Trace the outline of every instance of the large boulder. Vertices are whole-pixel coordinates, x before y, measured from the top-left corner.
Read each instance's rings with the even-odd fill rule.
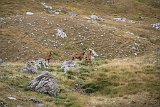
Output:
[[[27,89],[34,91],[36,91],[42,93],[48,94],[52,96],[56,96],[60,91],[59,84],[58,86],[57,79],[48,73],[43,73],[45,74],[42,74],[37,77],[33,80],[31,82],[27,87]]]

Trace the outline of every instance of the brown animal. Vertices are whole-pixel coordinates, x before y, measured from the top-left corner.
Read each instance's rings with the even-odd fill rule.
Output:
[[[88,53],[86,53],[85,59],[86,61],[90,61],[91,63],[92,57],[93,55],[91,50],[90,49]]]
[[[49,63],[52,58],[52,54],[51,50],[45,58],[44,56],[45,61],[49,62],[48,63],[49,65]]]
[[[84,56],[85,52],[80,52],[82,53],[76,53],[72,55],[72,60],[78,59],[81,60],[85,57]]]

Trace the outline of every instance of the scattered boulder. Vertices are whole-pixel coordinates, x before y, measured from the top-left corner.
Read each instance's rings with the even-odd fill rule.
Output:
[[[70,12],[67,14],[71,17],[75,17],[79,15],[78,14],[74,12]]]
[[[156,24],[151,24],[153,28],[158,29],[156,30],[160,30],[160,23],[154,23]]]
[[[3,61],[0,57],[0,64],[4,63],[3,62]]]
[[[125,18],[113,18],[113,21],[125,22],[127,19]]]
[[[34,91],[36,91],[42,93],[48,94],[52,96],[54,96],[58,95],[58,94],[60,91],[59,84],[58,86],[57,79],[48,73],[43,73],[45,74],[42,74],[37,77],[33,80],[31,82],[27,87],[27,89]]]
[[[66,73],[69,71],[75,70],[79,68],[79,66],[75,61],[71,60],[67,61],[64,61],[62,65],[61,64],[61,69]]]
[[[42,103],[42,102],[35,98],[30,98],[29,100],[36,104],[37,106],[35,107],[48,107],[48,106]]]
[[[53,9],[52,6],[45,5],[47,4],[42,2],[41,4],[42,4],[47,11],[51,14],[57,14],[55,15],[61,14],[59,13],[63,10],[59,9]]]
[[[39,99],[33,98],[28,99],[34,103],[41,103],[41,101],[37,100]]]
[[[33,15],[35,13],[30,12],[26,12],[26,15]]]
[[[33,61],[29,61],[25,64],[25,68],[24,66],[20,71],[21,72],[31,74],[38,74],[38,69],[35,63],[37,62]]]
[[[11,96],[9,96],[8,99],[12,100],[16,100],[16,98]]]
[[[105,20],[100,17],[101,16],[92,15],[91,14],[90,19],[93,21],[103,21]]]
[[[45,59],[41,58],[39,59],[38,59],[34,61],[29,61],[25,64],[25,68],[24,66],[20,71],[20,72],[32,74],[37,74],[42,73],[38,71],[48,69],[48,65],[49,66],[47,62],[46,63]]]
[[[56,35],[62,38],[63,38],[67,37],[66,33],[62,30],[64,29],[56,29],[57,31]]]
[[[126,18],[113,18],[113,21],[122,22],[135,23],[139,22],[138,21],[130,20]]]
[[[48,69],[49,65],[47,61],[44,60],[46,59],[40,58],[35,61],[36,62],[35,65],[36,67],[41,68]]]
[[[41,4],[47,9],[52,10],[52,6],[45,5],[47,4],[42,2]]]
[[[94,21],[104,21],[104,19],[99,16],[93,15],[89,16],[91,17],[85,17],[89,20]]]

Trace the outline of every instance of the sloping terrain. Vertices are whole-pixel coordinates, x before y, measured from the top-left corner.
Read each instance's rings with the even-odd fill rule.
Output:
[[[61,91],[59,95],[55,97],[40,93],[26,90],[27,85],[29,84],[31,80],[37,76],[36,74],[27,74],[18,72],[24,64],[20,63],[7,63],[0,66],[0,91],[1,89],[0,96],[0,105],[2,102],[9,107],[52,107],[94,107],[92,106],[101,107],[144,107],[160,107],[160,87],[159,75],[160,77],[159,67],[152,64],[148,64],[143,62],[144,58],[140,58],[132,59],[127,58],[119,60],[117,59],[111,61],[107,60],[95,61],[94,65],[90,65],[86,66],[81,61],[81,67],[77,73],[77,71],[73,72],[69,72],[66,74],[60,70],[61,63],[53,63],[50,67],[49,72],[53,75],[58,79]],[[42,103],[44,106],[37,105],[39,104],[29,99],[35,99]],[[7,97],[12,97],[17,99],[10,99]]]
[[[86,19],[91,13],[86,10],[87,14],[81,14],[75,17],[71,17],[68,13],[72,11],[72,8],[77,8],[71,5],[75,4],[70,2],[69,1],[68,9],[62,9],[66,11],[64,14],[63,10],[59,15],[49,14],[40,3],[39,1],[27,1],[33,4],[32,8],[29,8],[28,3],[20,1],[16,1],[15,4],[17,4],[18,11],[16,16],[13,12],[13,14],[14,15],[8,15],[10,14],[5,15],[1,12],[2,17],[1,18],[1,43],[0,41],[1,51],[0,56],[4,59],[10,61],[25,60],[44,56],[48,51],[52,50],[54,54],[53,56],[56,60],[61,59],[69,58],[68,54],[69,55],[76,51],[80,51],[86,48],[92,48],[96,50],[102,57],[110,58],[143,55],[146,53],[152,52],[156,49],[159,44],[159,31],[152,29],[150,24],[152,24],[154,19],[156,24],[157,19],[151,15],[146,14],[153,18],[147,18],[146,20],[134,23],[124,22],[114,22],[113,20],[114,16],[109,16],[109,13],[105,14],[104,15],[105,11],[96,10],[96,9],[92,11],[100,11],[100,15],[105,19],[105,21],[99,22],[94,23]],[[14,5],[10,6],[13,1],[3,1],[2,4],[2,11],[12,11],[12,10],[8,7],[14,7]],[[56,36],[56,29],[63,29],[67,35],[67,38],[61,38]],[[54,7],[54,3],[56,5],[55,8],[59,8],[61,2],[54,2],[52,0],[50,5]],[[119,5],[123,5],[124,1],[115,1],[112,7]],[[35,13],[32,15],[26,15],[27,10]],[[153,7],[153,13],[158,15],[159,11],[155,10],[155,12]],[[81,4],[86,3],[89,7],[91,3],[85,1]],[[20,3],[26,6],[24,7],[19,7]],[[7,10],[3,9],[6,5],[9,9]],[[77,7],[78,11],[84,10]],[[123,12],[123,14],[130,15],[127,13]],[[77,3],[81,6],[80,2],[75,2]],[[147,21],[151,19],[151,23]],[[85,6],[89,9],[92,8]],[[105,6],[102,10],[106,9]],[[97,5],[100,5],[98,1]],[[64,2],[61,5],[64,6]],[[102,8],[104,5],[102,2]],[[119,2],[121,4],[115,4]],[[24,9],[25,11],[19,11]],[[121,12],[118,14],[121,15]],[[13,10],[14,12],[16,9]]]
[[[160,4],[159,0],[1,0],[0,3],[0,107],[6,105],[9,107],[159,107],[160,105],[160,30],[153,28],[151,24],[160,22]],[[19,72],[20,70],[28,60],[33,60],[37,58],[43,58],[50,50],[53,53],[51,62],[48,70],[50,74],[55,76],[59,82],[60,88],[61,90],[59,95],[55,97],[40,93],[27,90],[26,87],[33,78],[38,76],[35,74],[27,74]],[[88,47],[95,50],[99,56],[88,65],[83,60],[77,62],[80,66],[78,71],[71,71],[66,74],[60,69],[63,62],[65,60],[71,59],[71,55],[76,52],[80,52]],[[57,29],[62,29],[67,36],[63,38],[57,35]],[[104,20],[95,20],[91,19],[91,15],[96,15],[102,18]],[[125,19],[125,21],[117,21],[113,18]],[[1,64],[1,58],[5,62]],[[41,105],[36,102],[41,102]]]

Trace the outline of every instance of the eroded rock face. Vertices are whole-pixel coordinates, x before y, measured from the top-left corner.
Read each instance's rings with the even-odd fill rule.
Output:
[[[27,87],[27,89],[34,91],[36,91],[42,93],[48,94],[52,96],[54,96],[58,95],[58,94],[60,91],[59,86],[57,82],[57,79],[48,73],[43,73],[45,74],[42,74],[37,77],[33,80],[31,82]]]

